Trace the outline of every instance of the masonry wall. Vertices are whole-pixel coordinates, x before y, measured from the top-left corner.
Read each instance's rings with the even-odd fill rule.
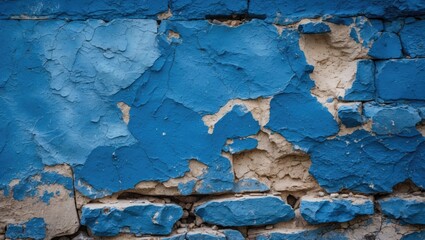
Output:
[[[420,0],[389,1],[367,0],[352,1],[232,0],[161,0],[49,1],[3,0],[0,6],[0,239],[166,239],[181,240],[216,239],[225,240],[254,239],[260,240],[291,239],[425,239],[425,2]]]

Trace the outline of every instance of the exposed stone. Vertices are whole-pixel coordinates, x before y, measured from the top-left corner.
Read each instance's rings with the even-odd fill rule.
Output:
[[[95,236],[114,236],[122,232],[129,232],[138,235],[144,234],[161,235],[166,235],[171,233],[173,225],[182,217],[183,211],[180,206],[173,204],[155,204],[137,200],[139,201],[120,201],[115,203],[99,204],[88,204],[82,207],[81,224],[88,227]],[[125,228],[129,229],[126,231]]]
[[[265,196],[263,197],[247,197],[230,199],[212,200],[205,203],[195,208],[195,213],[202,218],[205,222],[222,226],[252,226],[272,224],[279,222],[291,220],[294,216],[294,212],[292,208],[284,202],[283,202],[281,198],[273,196]]]
[[[310,196],[311,197],[302,197],[301,202],[300,208],[301,214],[306,221],[311,224],[315,224],[335,222],[347,222],[353,220],[356,216],[370,214],[374,214],[374,207],[373,200],[368,198],[347,198],[343,199],[321,198],[314,197]]]

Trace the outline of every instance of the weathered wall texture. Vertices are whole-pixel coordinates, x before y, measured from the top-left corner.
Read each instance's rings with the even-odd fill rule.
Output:
[[[311,0],[305,1],[283,0],[139,0],[54,0],[2,0],[0,8],[0,239],[162,239],[220,239],[237,240],[246,238],[262,240],[283,239],[425,239],[425,16],[425,0],[386,1],[378,0]]]

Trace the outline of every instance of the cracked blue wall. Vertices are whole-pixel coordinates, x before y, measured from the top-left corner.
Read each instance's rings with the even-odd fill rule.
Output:
[[[262,176],[241,178],[236,177],[233,157],[264,150],[259,134],[280,135],[294,151],[299,151],[311,160],[309,172],[318,185],[316,190],[334,193],[347,191],[379,198],[381,194],[392,194],[398,184],[409,182],[422,193],[425,187],[425,140],[424,135],[425,83],[424,2],[419,0],[401,1],[298,1],[277,0],[257,1],[184,0],[156,1],[103,1],[80,0],[69,3],[43,0],[33,4],[23,0],[0,2],[0,53],[3,59],[0,68],[0,189],[4,201],[35,201],[52,207],[60,197],[74,200],[77,194],[88,202],[135,190],[139,184],[152,183],[166,185],[178,180],[173,195],[207,195],[224,194],[227,201],[210,200],[193,211],[207,222],[224,226],[254,226],[289,221],[294,217],[293,208],[276,196],[288,216],[273,215],[275,197],[264,196],[264,202],[250,204],[251,198],[234,199],[225,194],[244,194],[248,192],[274,193],[275,189]],[[307,37],[328,37],[340,28],[347,29],[345,38],[360,46],[365,55],[355,60],[355,71],[350,85],[342,96],[330,96],[327,103],[313,92],[320,87],[313,77],[319,66],[310,65],[302,44]],[[170,213],[170,221],[164,220],[163,229],[147,231],[131,220],[132,214],[120,209],[110,215],[83,208],[83,224],[93,229],[95,235],[118,235],[126,226],[101,225],[115,214],[129,225],[133,234],[168,235],[181,215],[180,209]],[[340,204],[321,206],[304,217],[310,223],[348,222],[358,214],[373,214],[373,201],[365,213],[344,202]],[[380,202],[382,214],[412,224],[423,224],[423,210],[406,202]],[[6,235],[30,237],[23,226],[33,224],[31,219],[17,219],[7,228]],[[264,122],[248,102],[264,100],[270,101]],[[41,216],[32,216],[42,220],[47,232],[34,233],[35,238],[51,237],[50,223]],[[298,238],[297,234],[282,235],[276,233],[261,235],[257,239]],[[406,207],[409,216],[398,216],[391,204]],[[309,237],[327,234],[328,229],[306,232]],[[63,165],[71,167],[68,173],[50,170]],[[343,218],[331,214],[342,210],[351,217]],[[194,162],[203,167],[197,174],[190,164]],[[214,235],[226,240],[227,234],[222,229]],[[225,210],[213,211],[207,207],[213,203]],[[212,126],[204,120],[211,116],[218,117]],[[175,237],[194,238],[198,235],[184,234]],[[127,120],[122,105],[129,107]],[[138,209],[135,214],[144,215],[145,209]],[[336,232],[335,239],[347,237]],[[410,214],[416,219],[409,222]],[[334,100],[338,104],[329,107]]]

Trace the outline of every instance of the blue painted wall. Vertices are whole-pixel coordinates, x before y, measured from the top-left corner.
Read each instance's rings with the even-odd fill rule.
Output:
[[[260,131],[281,135],[293,148],[302,152],[312,160],[309,172],[321,190],[327,193],[352,192],[378,198],[385,194],[392,198],[395,185],[408,181],[422,194],[425,187],[425,140],[423,130],[425,113],[425,2],[420,0],[392,1],[364,0],[356,1],[220,0],[99,1],[83,0],[69,2],[64,0],[48,1],[5,0],[0,2],[0,174],[0,201],[37,201],[50,206],[61,193],[40,189],[59,185],[68,191],[67,197],[74,199],[76,194],[86,199],[86,203],[135,189],[137,185],[149,182],[164,183],[185,178],[192,170],[189,163],[193,160],[206,167],[199,174],[179,183],[175,195],[223,195],[226,200],[207,200],[191,210],[208,224],[216,224],[224,227],[259,226],[292,220],[295,210],[279,197],[266,196],[262,198],[230,198],[234,193],[259,192],[272,193],[270,186],[255,178],[236,179],[231,155],[243,154],[261,148],[257,137]],[[339,27],[348,29],[346,38],[362,46],[366,54],[357,61],[352,85],[337,100],[341,105],[333,112],[311,92],[317,87],[311,74],[318,70],[308,63],[300,43],[307,36],[326,36]],[[129,227],[131,234],[167,235],[172,232],[173,225],[183,214],[177,205],[170,208],[140,205],[127,209],[116,209],[107,214],[98,209],[83,208],[81,224],[89,227],[94,235],[117,235]],[[373,199],[364,210],[346,200],[322,201],[301,203],[301,215],[311,224],[350,221],[358,215],[373,214]],[[379,201],[379,213],[407,224],[424,224],[423,198],[414,201],[396,200]],[[9,219],[6,236],[13,239],[25,237],[40,239],[55,236],[42,215],[31,219]],[[203,122],[206,116],[216,114],[232,100],[253,100],[270,98],[269,121],[262,125],[248,105],[236,104],[220,117],[212,129]],[[258,239],[297,239],[297,234],[261,234]],[[153,216],[155,211],[167,216],[160,223],[140,217],[146,210]],[[69,175],[46,170],[62,164],[69,165],[73,171]],[[125,119],[117,103],[123,103],[129,107],[129,123]],[[218,23],[223,20],[241,21],[235,27]],[[222,229],[216,234],[218,239],[226,239],[227,233]],[[321,229],[305,233],[313,237],[323,233]],[[197,240],[198,234],[175,236]],[[329,235],[329,239],[344,239],[346,235]],[[149,220],[152,226],[145,230],[142,223]],[[41,228],[36,231],[30,229],[35,224]],[[341,217],[341,210],[350,217]],[[115,221],[125,222],[118,226]]]

